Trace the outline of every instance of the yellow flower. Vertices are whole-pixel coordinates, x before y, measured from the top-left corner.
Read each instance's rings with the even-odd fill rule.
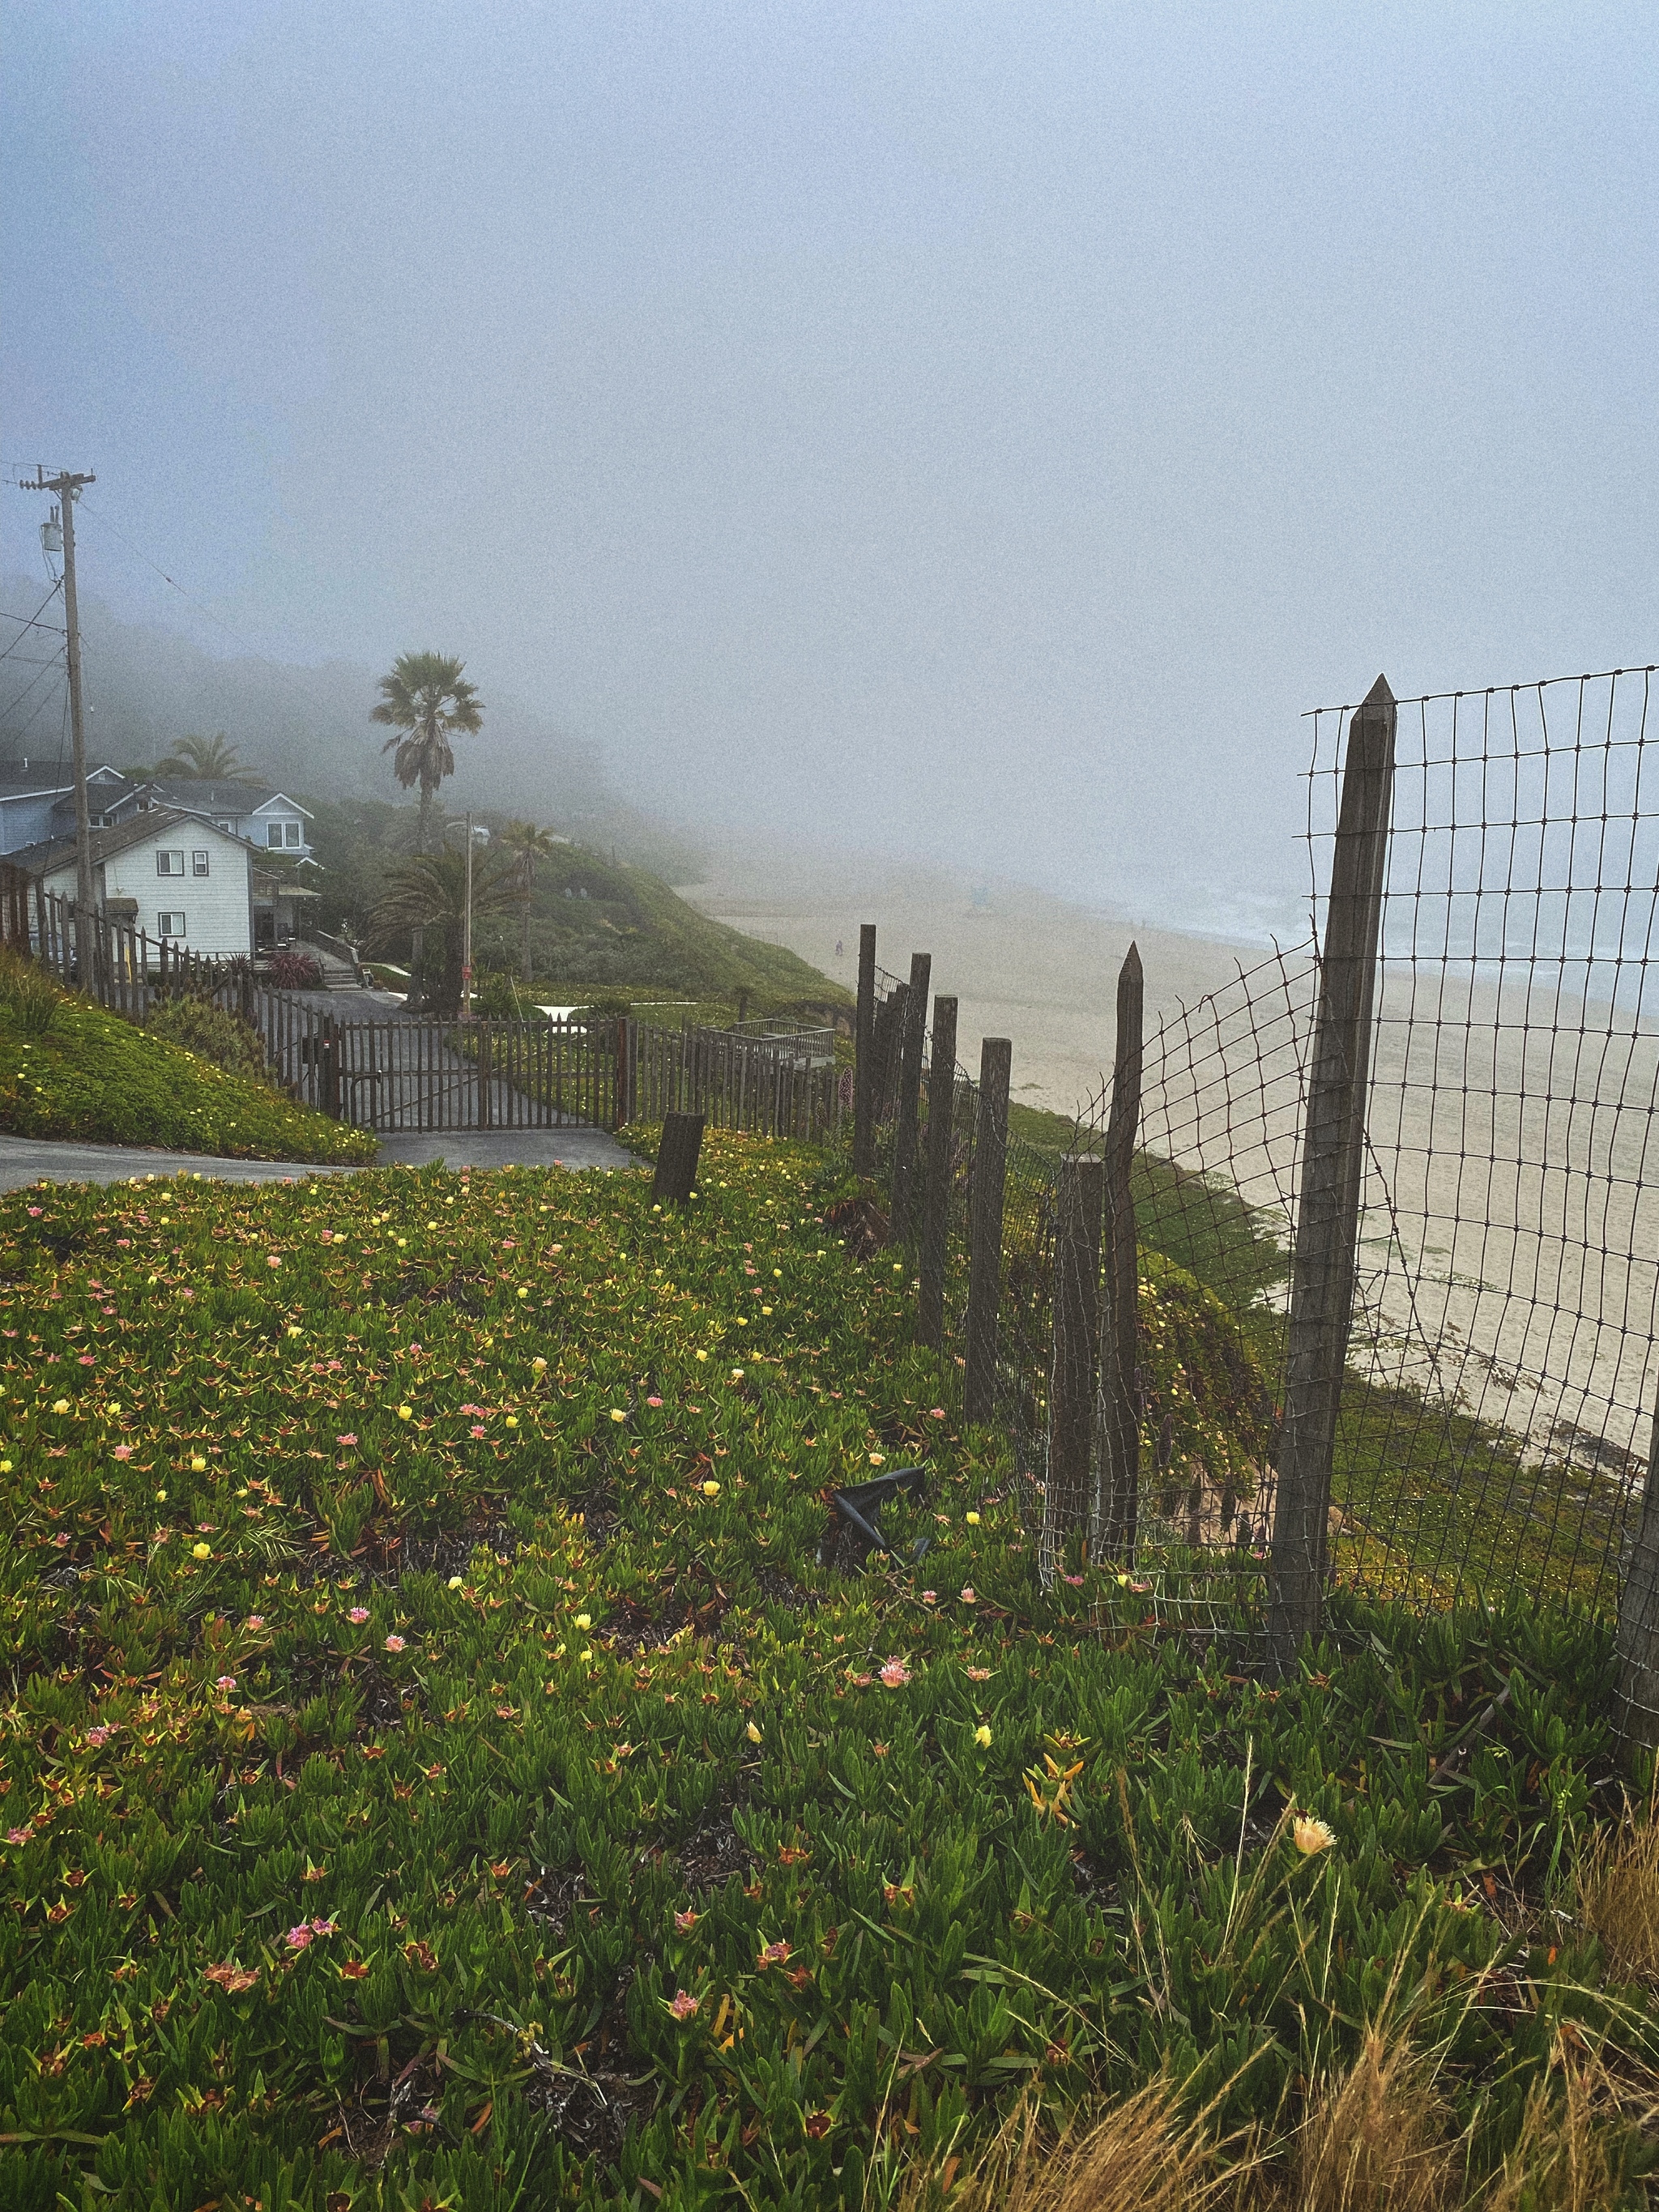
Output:
[[[506,1425],[509,1428],[515,1428],[520,1425],[518,1417],[514,1414],[508,1414],[506,1418]]]
[[[592,1627],[591,1617],[586,1612],[575,1616],[574,1624],[578,1630],[586,1631]]]
[[[717,1480],[708,1480],[702,1485],[703,1494],[712,1498],[719,1494],[720,1485]]]
[[[412,1408],[408,1403],[400,1403],[397,1408],[397,1417],[402,1420],[407,1420],[410,1419],[412,1414]]]
[[[615,1422],[620,1423],[625,1421],[627,1416],[625,1411],[621,1409],[612,1408],[611,1412],[611,1419]]]
[[[516,1294],[520,1299],[527,1299],[530,1294],[529,1289],[526,1286],[519,1286]]]
[[[872,1466],[879,1467],[884,1463],[884,1455],[879,1453],[872,1452],[868,1455],[869,1462]]]
[[[975,1730],[975,1741],[981,1748],[988,1748],[992,1741],[992,1731],[988,1724],[981,1723]]]
[[[301,1337],[303,1332],[301,1327],[296,1325],[289,1325],[286,1332],[289,1339],[296,1339]]]
[[[745,1734],[748,1741],[755,1744],[759,1744],[763,1740],[762,1731],[752,1720],[746,1724]]]
[[[709,1356],[706,1350],[698,1350],[696,1353],[696,1358],[698,1361],[706,1362]]]
[[[770,1316],[774,1309],[769,1305],[763,1305],[761,1310],[763,1316]]]
[[[53,1402],[52,1411],[56,1414],[65,1414],[70,1409],[70,1401],[65,1398],[60,1398]]]
[[[207,1464],[206,1458],[200,1455],[193,1455],[190,1463],[191,1471],[199,1473],[206,1470]]]
[[[970,1510],[966,1515],[965,1518],[968,1525],[972,1526],[980,1526],[981,1517],[978,1511]]]
[[[1293,1839],[1298,1851],[1305,1856],[1311,1856],[1333,1845],[1336,1840],[1333,1831],[1324,1820],[1314,1816],[1299,1814],[1294,1817],[1292,1826]]]
[[[205,1540],[198,1540],[192,1547],[192,1557],[199,1560],[211,1557],[211,1548]]]
[[[462,1585],[462,1577],[458,1573],[453,1575],[448,1579],[447,1587],[452,1589],[459,1589]]]
[[[532,1362],[532,1370],[538,1373],[545,1370],[548,1364],[545,1358],[538,1355]]]
[[[745,1327],[749,1325],[747,1316],[738,1316],[737,1319],[737,1325]]]
[[[167,1497],[167,1491],[163,1488],[158,1490],[155,1494],[158,1502],[165,1502]]]

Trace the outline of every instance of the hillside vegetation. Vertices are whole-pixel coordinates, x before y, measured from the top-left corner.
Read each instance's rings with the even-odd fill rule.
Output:
[[[746,993],[752,1012],[849,1006],[848,994],[790,951],[760,942],[696,911],[659,877],[580,844],[560,844],[536,866],[530,938],[538,996],[551,992],[567,999],[658,992],[732,1006]],[[359,927],[379,895],[387,866],[407,854],[412,836],[413,809],[368,801],[316,804],[313,840],[323,867],[323,926]],[[479,969],[520,969],[522,912],[516,901],[500,912],[479,918],[474,956]],[[476,817],[499,835],[508,817],[486,813]],[[500,858],[493,847],[480,865]]]
[[[1151,1634],[1141,1588],[1104,1565],[1042,1597],[997,1438],[962,1426],[938,1365],[912,1346],[907,1270],[849,1256],[823,1220],[827,1170],[811,1152],[713,1133],[691,1209],[663,1213],[642,1175],[390,1173],[258,1190],[198,1183],[0,1198],[0,1498],[15,1536],[0,1559],[9,1911],[0,1915],[0,2132],[20,2212],[75,2204],[530,2212],[810,2207],[1056,2205],[1042,2170],[1070,2118],[1121,2110],[1156,2181],[1234,2168],[1233,2207],[1469,2205],[1638,2204],[1655,1948],[1632,1916],[1631,1861],[1592,1843],[1607,1762],[1608,1632],[1572,1610],[1468,1614],[1431,1624],[1334,1601],[1331,1637],[1271,1687],[1237,1646]],[[901,1465],[925,1471],[926,1499],[883,1512],[894,1557],[848,1574],[814,1563],[828,1489]],[[1173,2207],[1176,2195],[1130,2194],[1122,2175],[1078,2203]],[[1205,1306],[1166,1268],[1159,1295]]]
[[[58,991],[27,964],[9,957],[0,964],[0,1129],[23,1136],[156,1147],[225,1157],[343,1164],[372,1162],[380,1152],[374,1139],[301,1106],[257,1075],[232,1072],[167,1038],[137,1027],[86,1000]]]

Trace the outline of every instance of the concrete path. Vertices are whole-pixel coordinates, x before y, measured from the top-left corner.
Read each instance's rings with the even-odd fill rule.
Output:
[[[43,1180],[107,1184],[147,1176],[197,1175],[207,1179],[252,1182],[360,1172],[351,1166],[227,1158],[148,1149],[25,1138],[0,1133],[0,1190],[15,1189]],[[381,1164],[418,1166],[442,1161],[450,1168],[497,1169],[511,1165],[613,1170],[640,1164],[605,1131],[574,1127],[563,1129],[397,1135],[381,1139]]]

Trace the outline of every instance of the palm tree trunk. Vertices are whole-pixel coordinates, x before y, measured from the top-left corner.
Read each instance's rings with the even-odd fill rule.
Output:
[[[417,925],[411,932],[410,982],[406,1005],[408,1010],[418,1010],[424,1004],[424,928]],[[424,855],[426,849],[431,792],[424,775],[421,779],[416,843],[416,857]]]
[[[522,915],[522,978],[527,988],[532,981],[531,931],[531,910],[532,879],[527,860],[525,870],[525,885]]]

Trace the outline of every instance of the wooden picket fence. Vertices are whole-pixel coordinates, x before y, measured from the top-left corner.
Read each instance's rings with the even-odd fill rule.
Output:
[[[61,982],[139,1024],[161,1000],[198,996],[239,1015],[258,1031],[272,1075],[294,1098],[349,1125],[380,1133],[623,1126],[676,1109],[703,1112],[710,1127],[822,1142],[834,1138],[850,1099],[850,1077],[789,1037],[767,1039],[696,1027],[665,1031],[624,1017],[598,1021],[369,1017],[337,1012],[325,994],[298,994],[265,988],[247,960],[216,961],[100,913],[79,933],[73,903],[0,862],[0,941],[33,957]]]

